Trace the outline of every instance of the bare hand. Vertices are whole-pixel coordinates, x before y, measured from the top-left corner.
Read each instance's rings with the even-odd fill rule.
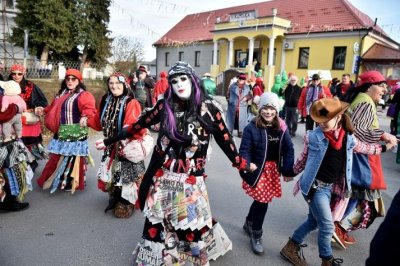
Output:
[[[396,136],[390,134],[385,132],[382,136],[381,139],[386,142],[386,144],[390,143],[391,144],[394,146],[395,144],[396,146],[398,141],[396,137]]]
[[[87,127],[87,117],[81,117],[80,121],[79,124],[80,122],[80,127]]]
[[[397,143],[395,144],[388,142],[390,143],[386,143],[386,149],[389,150],[393,149],[396,145],[397,147]]]
[[[249,168],[251,172],[252,172],[256,170],[257,170],[258,167],[253,163],[250,163]]]
[[[42,116],[44,113],[44,108],[42,107],[37,107],[34,109],[34,113],[39,116]]]
[[[95,143],[95,146],[97,150],[104,150],[105,148],[104,139],[99,139],[101,140],[97,140]]]
[[[293,181],[294,178],[293,177],[289,177],[283,176],[284,181],[287,182]]]

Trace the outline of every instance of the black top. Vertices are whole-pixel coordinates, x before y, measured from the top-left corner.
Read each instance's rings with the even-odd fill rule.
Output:
[[[280,130],[272,130],[271,128],[267,127],[268,146],[267,147],[267,161],[274,161],[278,162],[279,160],[279,152],[275,152],[278,151],[279,151],[279,149],[281,134]]]
[[[328,148],[322,161],[321,165],[317,174],[319,180],[325,183],[334,183],[341,178],[344,168],[346,157],[345,153],[346,149],[344,144],[341,148],[342,149],[336,150],[329,145],[328,144]]]

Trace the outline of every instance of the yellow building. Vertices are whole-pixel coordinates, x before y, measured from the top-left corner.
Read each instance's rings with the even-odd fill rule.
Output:
[[[300,77],[307,77],[316,72],[320,72],[323,79],[328,80],[334,77],[339,77],[345,73],[351,74],[354,81],[362,67],[363,55],[376,43],[394,50],[399,51],[399,44],[393,40],[373,21],[346,0],[274,0],[265,2],[222,9],[189,15],[182,20],[154,44],[157,50],[157,72],[167,70],[172,63],[179,60],[189,62],[199,75],[207,71],[226,87],[226,80],[232,76],[235,71],[242,71],[252,75],[257,61],[261,69],[266,88],[271,89],[273,82],[273,77],[284,70],[295,74]],[[393,70],[393,63],[391,72],[400,75],[400,66]],[[233,70],[230,75],[225,75]],[[384,69],[378,69],[384,73]]]

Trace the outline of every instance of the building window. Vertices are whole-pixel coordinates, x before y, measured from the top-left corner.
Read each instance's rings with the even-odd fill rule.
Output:
[[[339,70],[343,70],[345,69],[345,65],[346,53],[347,47],[343,46],[345,47],[334,47],[334,53],[333,60],[332,69]]]
[[[179,61],[184,61],[184,52],[179,52]]]
[[[195,67],[200,67],[200,51],[195,51]]]
[[[168,67],[169,65],[169,52],[166,52],[165,55],[165,66]]]
[[[302,47],[300,48],[299,49],[299,55],[298,68],[303,69],[304,69],[308,68],[309,54],[310,47]]]

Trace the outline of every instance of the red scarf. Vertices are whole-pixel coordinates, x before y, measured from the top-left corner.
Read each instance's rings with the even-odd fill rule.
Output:
[[[324,132],[325,137],[329,140],[329,145],[336,150],[342,149],[341,148],[343,143],[344,135],[345,137],[345,132],[342,127],[341,128],[337,130],[333,130],[328,132]]]

